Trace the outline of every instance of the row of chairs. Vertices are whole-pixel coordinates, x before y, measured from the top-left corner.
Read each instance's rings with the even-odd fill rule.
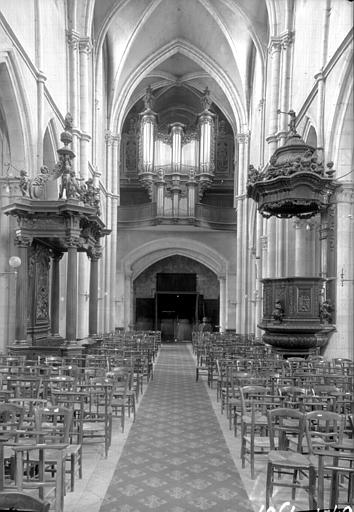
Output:
[[[1,356],[0,367],[0,459],[0,493],[8,486],[19,491],[37,489],[40,498],[47,499],[54,493],[55,510],[59,512],[63,510],[67,476],[69,477],[69,490],[74,490],[76,476],[82,478],[83,466],[83,446],[87,443],[103,443],[104,457],[107,457],[112,438],[113,419],[117,417],[124,432],[126,415],[132,415],[135,421],[136,404],[145,384],[153,377],[153,364],[160,344],[148,333],[147,337],[141,334],[139,339],[124,339],[111,335],[102,340],[101,344],[83,357],[73,357],[69,359],[51,356],[32,361],[21,357]]]
[[[330,471],[333,478],[331,503],[338,499],[339,473],[343,473],[342,478],[347,487],[346,500],[353,500],[353,408],[353,362],[347,359],[336,359],[329,361],[317,354],[305,358],[295,357],[285,359],[257,341],[236,336],[216,337],[201,334],[193,343],[196,360],[196,379],[203,369],[209,386],[216,384],[216,395],[221,407],[221,413],[227,415],[230,429],[237,435],[239,426],[241,433],[241,459],[243,468],[249,461],[252,479],[255,479],[255,460],[261,453],[263,461],[267,455],[267,479],[266,502],[268,508],[274,485],[292,486],[292,500],[298,486],[306,488],[309,493],[309,507],[324,506],[324,476]],[[280,481],[275,477],[282,473],[281,467],[291,474],[290,482],[281,477]],[[311,436],[313,431],[318,433],[316,446]],[[320,437],[326,433],[327,441],[320,442]],[[326,456],[320,452],[319,446],[326,449]],[[327,457],[332,458],[331,464]]]

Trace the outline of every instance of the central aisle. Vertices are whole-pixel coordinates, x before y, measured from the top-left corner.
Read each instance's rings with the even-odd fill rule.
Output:
[[[150,382],[139,409],[136,421],[132,427],[100,510],[100,512],[140,512],[155,509],[162,512],[190,512],[204,510],[214,512],[247,512],[251,509],[249,501],[238,472],[232,460],[203,382],[195,382],[195,366],[191,353],[186,345],[163,345],[154,372],[154,380]]]

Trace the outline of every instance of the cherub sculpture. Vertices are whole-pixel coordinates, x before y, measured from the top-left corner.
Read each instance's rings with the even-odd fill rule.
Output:
[[[333,316],[334,308],[332,304],[330,299],[326,299],[320,306],[320,317],[321,323],[331,324],[333,321]]]
[[[29,180],[27,171],[23,170],[20,171],[20,176],[19,187],[23,196],[29,196]]]

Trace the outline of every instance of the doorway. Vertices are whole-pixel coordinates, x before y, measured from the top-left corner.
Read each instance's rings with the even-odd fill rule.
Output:
[[[162,340],[166,342],[175,341],[191,341],[193,329],[198,321],[198,307],[199,297],[197,292],[180,292],[176,293],[170,292],[156,292],[155,299],[155,324],[158,330],[161,330],[161,334]]]

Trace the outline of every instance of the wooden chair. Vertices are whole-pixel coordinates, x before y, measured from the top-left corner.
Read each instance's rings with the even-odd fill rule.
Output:
[[[326,457],[335,450],[346,449],[346,445],[343,445],[343,437],[345,418],[343,415],[330,411],[312,411],[305,414],[305,429],[307,445],[307,450],[311,457],[313,464],[317,467],[318,479],[318,495],[317,500],[319,505],[323,508],[324,494],[324,485],[325,461],[324,457]],[[354,452],[353,444],[349,443],[352,447]]]
[[[53,444],[32,443],[30,444],[20,444],[11,446],[11,449],[15,452],[16,464],[15,489],[21,493],[25,489],[32,489],[38,491],[40,500],[45,500],[54,495],[54,508],[55,512],[63,512],[64,508],[65,482],[64,470],[66,450],[67,445],[62,443]],[[54,472],[49,474],[46,470],[48,457],[50,457],[52,463],[56,468]],[[33,471],[32,460],[36,460],[37,470]]]
[[[243,469],[247,460],[250,462],[251,474],[251,478],[255,479],[255,456],[260,454],[264,455],[269,452],[270,446],[270,441],[268,435],[268,425],[267,410],[279,406],[279,401],[277,402],[278,397],[274,397],[271,393],[271,388],[259,386],[244,386],[240,387],[241,407],[241,455],[242,465]]]
[[[31,512],[49,512],[50,507],[50,503],[25,493],[14,491],[10,491],[6,492],[0,492],[0,510],[3,512],[18,512],[22,511]]]
[[[270,444],[270,450],[267,457],[266,509],[268,509],[274,486],[288,487],[292,489],[292,500],[295,501],[296,489],[301,488],[308,492],[309,505],[309,509],[315,508],[314,498],[316,482],[316,470],[310,457],[301,453],[304,435],[304,414],[298,410],[290,408],[276,408],[267,412]],[[296,451],[290,451],[290,441],[294,441],[295,438]],[[302,478],[298,479],[299,472],[301,472]]]
[[[71,427],[69,434],[69,444],[67,448],[67,461],[69,464],[69,471],[65,471],[70,473],[70,490],[75,491],[75,477],[77,472],[79,477],[81,480],[83,473],[83,452],[82,448],[83,438],[83,427],[86,398],[86,394],[81,392],[73,391],[68,391],[52,390],[52,401],[54,406],[67,408],[73,411],[73,417]]]
[[[82,430],[83,428],[83,443],[87,440],[104,442],[104,453],[106,458],[111,444],[112,430],[112,408],[113,386],[111,381],[107,379],[100,379],[90,384],[82,384],[78,385],[78,391],[85,393],[86,398]]]
[[[112,408],[112,413],[120,418],[121,422],[121,429],[124,433],[125,421],[125,414],[126,408],[130,407],[134,407],[134,417],[135,415],[135,400],[134,404],[130,401],[134,399],[132,394],[127,395],[129,389],[129,385],[131,381],[131,370],[127,368],[116,367],[106,374],[106,377],[112,380],[113,389],[111,406]]]

